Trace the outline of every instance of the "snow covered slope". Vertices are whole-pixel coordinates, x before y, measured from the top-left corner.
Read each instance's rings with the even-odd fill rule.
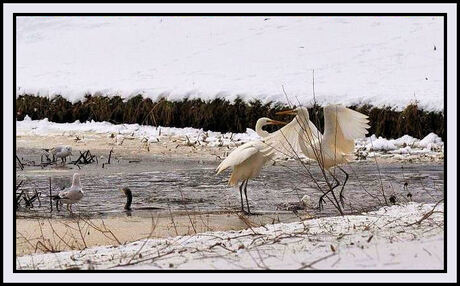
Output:
[[[377,106],[385,104],[401,108],[417,99],[424,109],[439,110],[443,109],[443,22],[442,17],[17,17],[17,94],[31,93],[45,96],[59,94],[73,101],[81,99],[86,92],[128,97],[138,93],[156,99],[160,94],[174,100],[187,96],[207,99],[219,96],[233,100],[238,94],[246,99],[256,98],[266,101],[287,101],[281,89],[283,85],[292,102],[312,103],[312,70],[315,69],[315,90],[319,103],[370,103]]]

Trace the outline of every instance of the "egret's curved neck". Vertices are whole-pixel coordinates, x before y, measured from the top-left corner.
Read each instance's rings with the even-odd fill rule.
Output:
[[[263,121],[258,120],[256,123],[255,130],[258,135],[263,138],[268,136],[270,133],[262,129],[263,125],[264,126],[268,124],[264,124]]]

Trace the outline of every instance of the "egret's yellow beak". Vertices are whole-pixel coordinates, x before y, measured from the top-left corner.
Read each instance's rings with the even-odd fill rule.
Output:
[[[281,111],[274,114],[278,115],[282,115],[291,114],[295,114],[297,113],[295,109],[291,109],[293,110],[289,110]]]
[[[286,122],[274,120],[271,120],[267,122],[270,124],[275,125],[285,125],[288,123]]]

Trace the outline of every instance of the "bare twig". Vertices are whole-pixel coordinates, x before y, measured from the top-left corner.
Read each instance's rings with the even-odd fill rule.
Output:
[[[302,270],[308,268],[313,268],[312,266],[315,264],[327,259],[336,255],[335,251],[334,253],[332,253],[326,256],[320,258],[310,263],[306,264],[299,268],[299,270]]]
[[[443,213],[439,211],[435,211],[436,207],[445,199],[442,199],[436,203],[431,210],[426,213],[418,220],[412,223],[405,225],[408,226],[412,226],[416,224],[420,225],[421,223],[435,213]]]
[[[21,170],[24,170],[24,165],[23,164],[17,155],[16,154],[17,163],[18,161]]]

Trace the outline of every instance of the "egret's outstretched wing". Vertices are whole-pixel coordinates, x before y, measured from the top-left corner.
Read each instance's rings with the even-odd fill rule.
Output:
[[[299,155],[302,150],[299,143],[299,135],[302,134],[305,136],[301,136],[310,142],[306,144],[317,141],[321,133],[319,131],[316,127],[310,120],[302,118],[296,116],[290,123],[285,126],[264,139],[263,142],[267,143],[267,147],[273,148],[273,150],[286,156],[293,157]]]
[[[351,153],[354,149],[354,140],[365,136],[368,132],[367,130],[370,126],[367,124],[369,121],[367,116],[358,112],[340,105],[329,105],[323,108],[324,112],[324,119],[325,129],[323,139],[323,143],[328,145],[339,152],[346,153]]]
[[[217,174],[221,173],[221,172],[229,167],[235,166],[240,164],[262,150],[264,146],[261,142],[257,141],[252,141],[244,144],[240,146],[231,152],[225,160],[218,166],[216,170]],[[265,153],[269,153],[269,149],[263,152]]]
[[[308,123],[310,128],[311,134],[312,139],[308,138],[307,140],[312,140],[310,141],[315,142],[321,140],[323,134],[318,130],[316,126],[313,122],[309,120]],[[305,137],[308,137],[308,134],[304,134]]]

